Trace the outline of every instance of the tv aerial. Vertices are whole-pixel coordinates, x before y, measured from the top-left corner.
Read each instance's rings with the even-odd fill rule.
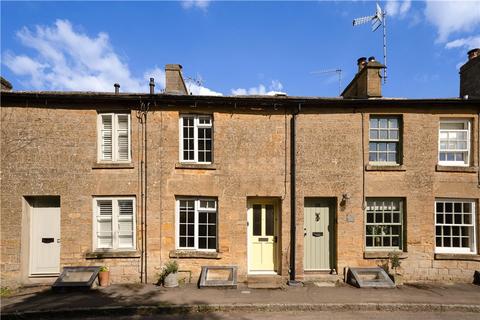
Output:
[[[338,76],[339,96],[341,94],[342,82],[342,69],[338,68],[337,69],[333,69],[325,70],[313,71],[309,73],[312,74],[316,74],[321,75],[325,74],[336,73]]]
[[[384,64],[386,68],[387,66],[387,55],[386,32],[386,15],[387,15],[386,11],[381,8],[377,2],[376,7],[376,11],[374,15],[357,18],[353,20],[353,26],[357,26],[371,22],[372,26],[372,32],[375,32],[381,25],[383,28],[383,52]],[[387,75],[387,68],[384,69],[384,83],[386,83]]]

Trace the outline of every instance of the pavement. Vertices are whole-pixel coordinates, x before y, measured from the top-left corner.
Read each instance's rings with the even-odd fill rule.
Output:
[[[361,289],[345,285],[334,287],[319,287],[311,282],[302,287],[287,287],[283,289],[252,289],[240,284],[237,289],[215,289],[211,288],[199,289],[191,283],[179,288],[165,288],[153,285],[137,284],[117,284],[104,288],[96,288],[89,291],[69,292],[62,293],[52,292],[49,287],[39,287],[22,289],[12,295],[1,300],[1,311],[2,319],[28,319],[82,317],[169,314],[220,312],[273,312],[314,311],[334,312],[339,311],[390,311],[413,312],[463,312],[480,314],[480,286],[469,284],[410,284],[391,289]]]

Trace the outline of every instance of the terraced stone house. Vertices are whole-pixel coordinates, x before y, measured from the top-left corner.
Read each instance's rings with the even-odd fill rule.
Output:
[[[397,251],[402,261],[402,272],[406,281],[472,281],[474,270],[480,270],[479,160],[480,58],[479,49],[471,51],[469,60],[461,69],[461,91],[458,98],[426,99],[382,98],[380,70],[384,67],[374,60],[358,59],[358,72],[339,98],[277,96],[197,96],[188,94],[179,65],[166,65],[166,91],[155,94],[153,80],[148,94],[111,92],[51,92],[13,91],[8,82],[2,81],[1,106],[1,285],[15,286],[39,282],[52,282],[64,266],[107,265],[113,282],[155,282],[162,265],[169,260],[177,259],[181,270],[190,271],[196,280],[202,266],[237,265],[239,281],[253,282],[259,277],[281,282],[329,277],[342,278],[347,267],[382,265],[390,252]]]

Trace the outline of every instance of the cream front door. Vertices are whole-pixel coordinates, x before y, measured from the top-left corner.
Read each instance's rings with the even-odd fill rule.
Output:
[[[41,275],[58,274],[60,271],[60,207],[33,207],[31,211],[31,227],[30,250],[30,275]]]
[[[274,202],[260,201],[251,201],[248,210],[248,247],[249,273],[275,273],[277,270],[277,238],[278,228],[277,224],[278,216],[276,206]]]

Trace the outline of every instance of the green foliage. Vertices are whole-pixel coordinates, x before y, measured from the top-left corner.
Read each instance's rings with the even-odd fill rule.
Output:
[[[106,266],[101,266],[100,268],[100,272],[110,271],[108,270],[110,269]]]
[[[178,263],[174,260],[170,260],[164,265],[158,279],[157,284],[159,285],[163,283],[165,278],[171,273],[175,273],[178,272]]]
[[[396,271],[396,269],[400,267],[401,263],[400,258],[400,253],[396,251],[392,251],[394,252],[390,252],[388,255],[391,267]]]
[[[0,290],[0,297],[8,297],[12,292],[12,290],[8,287],[1,287]]]

